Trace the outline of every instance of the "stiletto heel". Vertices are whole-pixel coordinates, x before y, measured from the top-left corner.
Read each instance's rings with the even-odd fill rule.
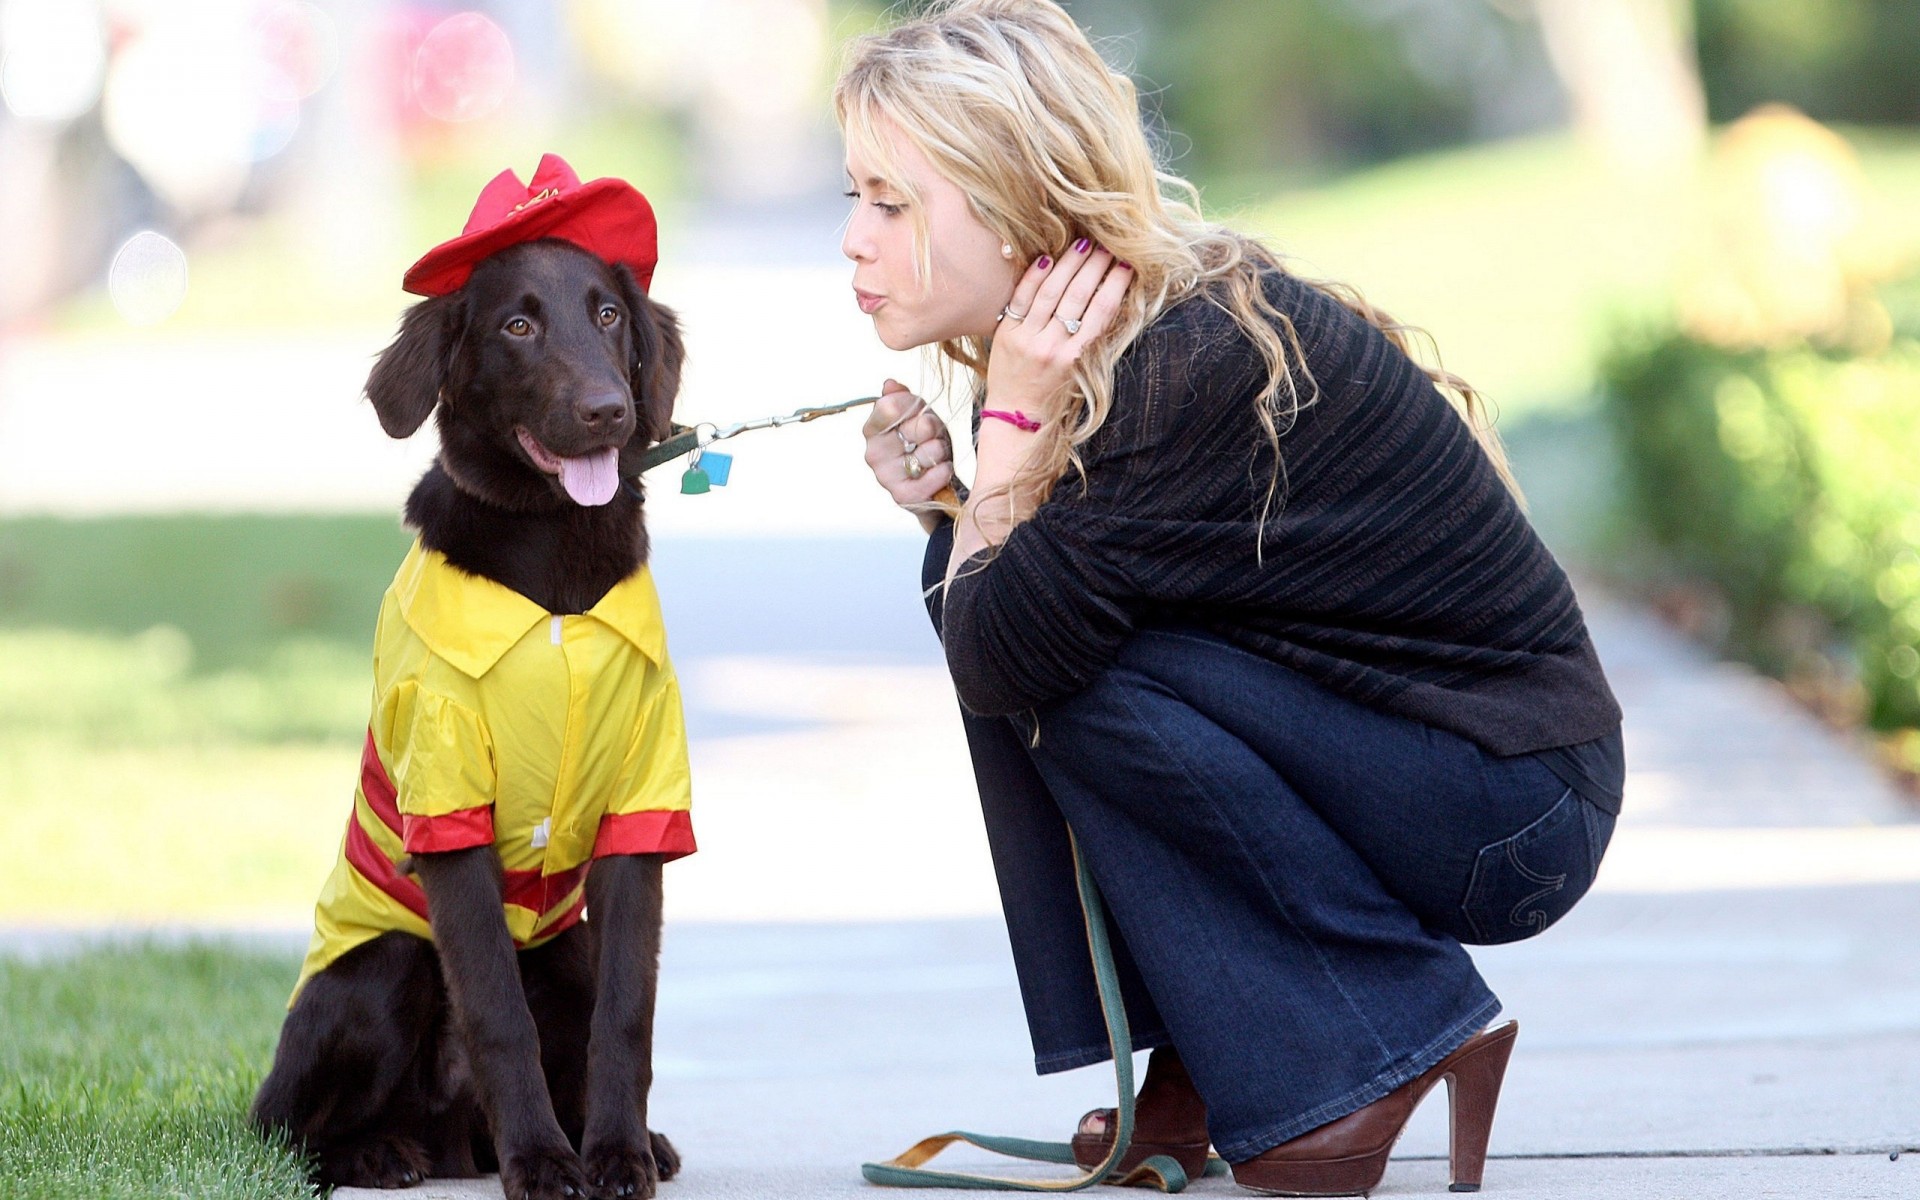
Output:
[[[1512,1022],[1470,1044],[1474,1049],[1453,1059],[1446,1073],[1450,1106],[1450,1192],[1472,1192],[1480,1189],[1491,1128],[1499,1093],[1517,1033],[1517,1023]]]
[[[1450,1190],[1459,1192],[1479,1190],[1497,1097],[1518,1029],[1517,1021],[1477,1034],[1418,1077],[1365,1107],[1232,1166],[1233,1178],[1244,1187],[1264,1193],[1297,1196],[1366,1195],[1383,1177],[1391,1150],[1420,1101],[1440,1080],[1447,1080],[1450,1104]]]

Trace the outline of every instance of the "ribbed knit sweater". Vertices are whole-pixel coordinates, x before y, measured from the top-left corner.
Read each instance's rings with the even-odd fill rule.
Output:
[[[1266,293],[1296,326],[1311,381],[1295,372],[1305,404],[1280,441],[1284,485],[1261,530],[1260,518],[1275,460],[1254,406],[1266,374],[1265,361],[1228,312],[1203,293],[1171,306],[1128,347],[1116,366],[1110,418],[1082,448],[1086,486],[1071,472],[1000,548],[965,563],[939,613],[946,655],[961,703],[983,716],[1020,712],[1081,689],[1113,659],[1136,628],[1177,625],[1208,631],[1303,674],[1353,701],[1460,734],[1498,755],[1516,754],[1588,741],[1617,729],[1620,717],[1566,575],[1536,535],[1463,420],[1412,361],[1367,322],[1324,293],[1289,275],[1273,273]],[[950,524],[931,539],[926,575],[941,578],[951,544]]]

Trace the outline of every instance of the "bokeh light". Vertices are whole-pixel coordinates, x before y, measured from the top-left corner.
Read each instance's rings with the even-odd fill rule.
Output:
[[[64,122],[84,114],[98,101],[107,64],[97,5],[85,0],[13,0],[0,6],[0,96],[9,112],[25,120]]]
[[[411,78],[414,95],[421,108],[431,116],[449,122],[471,121],[491,114],[504,103],[515,81],[515,58],[511,41],[499,26],[481,14],[466,11],[447,18],[432,29],[415,53]]]
[[[253,25],[262,57],[283,77],[296,96],[303,99],[317,94],[337,72],[340,60],[339,33],[332,18],[308,0],[267,0],[256,14]]]
[[[114,307],[129,324],[142,327],[160,324],[173,315],[184,301],[188,287],[188,265],[186,255],[178,245],[163,235],[152,231],[141,231],[124,243],[116,253],[108,272],[108,288]]]
[[[207,13],[174,15],[154,22],[116,56],[107,81],[105,115],[106,134],[116,148],[167,201],[180,211],[195,212],[232,204],[245,184],[251,165],[284,150],[300,124],[299,94],[293,81],[262,54],[260,45],[244,21],[219,19]]]

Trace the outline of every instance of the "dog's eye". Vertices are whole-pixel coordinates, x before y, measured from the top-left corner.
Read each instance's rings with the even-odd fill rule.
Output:
[[[599,321],[603,328],[609,328],[616,324],[620,318],[620,311],[614,306],[609,304],[602,307],[599,313]]]
[[[532,323],[524,317],[516,317],[509,320],[504,327],[505,331],[514,337],[526,337],[533,333]]]

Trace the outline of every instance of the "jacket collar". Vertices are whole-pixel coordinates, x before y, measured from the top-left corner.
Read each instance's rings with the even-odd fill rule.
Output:
[[[472,678],[481,678],[534,626],[554,615],[506,586],[454,567],[441,552],[427,549],[416,540],[402,564],[393,584],[401,614],[410,628],[438,655]],[[664,664],[666,653],[664,630],[650,569],[644,565],[608,591],[587,613],[629,641],[655,664]]]

